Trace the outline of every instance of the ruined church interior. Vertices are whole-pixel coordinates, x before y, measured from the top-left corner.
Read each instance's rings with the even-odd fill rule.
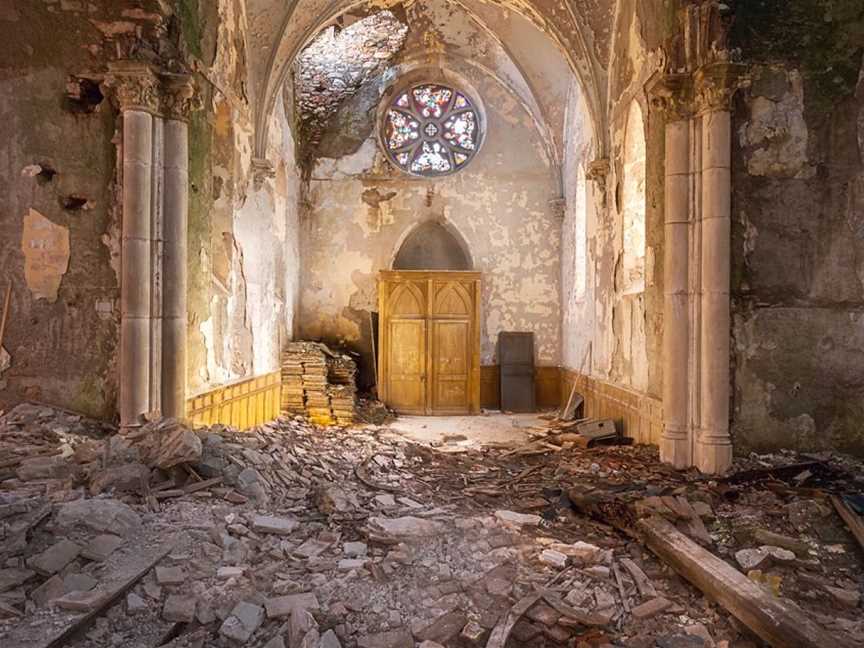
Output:
[[[864,645],[864,33],[862,0],[0,0],[0,647],[5,648],[848,648]]]

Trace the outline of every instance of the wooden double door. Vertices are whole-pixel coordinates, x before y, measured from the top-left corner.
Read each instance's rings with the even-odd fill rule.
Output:
[[[379,281],[379,395],[384,402],[400,414],[438,415],[480,413],[480,273],[455,271],[383,271]]]

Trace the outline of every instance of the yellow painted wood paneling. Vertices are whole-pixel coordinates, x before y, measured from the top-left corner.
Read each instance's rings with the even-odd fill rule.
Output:
[[[280,416],[280,402],[281,376],[279,371],[222,386],[193,397],[187,401],[187,417],[195,427],[207,426],[219,423],[243,430],[275,419]]]

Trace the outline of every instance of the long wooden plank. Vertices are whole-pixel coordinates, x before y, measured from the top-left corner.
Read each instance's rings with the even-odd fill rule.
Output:
[[[649,549],[710,598],[722,606],[758,636],[775,648],[855,648],[849,640],[832,635],[813,621],[804,611],[792,602],[777,598],[734,568],[681,533],[669,522],[659,517],[652,517],[637,521],[637,527]]]
[[[104,591],[104,595],[94,609],[81,616],[70,615],[67,622],[62,625],[46,624],[43,632],[34,634],[31,624],[15,629],[4,637],[4,646],[19,648],[57,648],[63,645],[67,640],[83,631],[101,614],[131,588],[176,546],[179,536],[172,536],[169,540],[151,549],[136,553],[130,553],[128,562],[123,565],[122,570],[111,575],[99,585]]]
[[[832,495],[831,500],[834,507],[846,525],[850,532],[854,536],[863,552],[864,550],[864,521],[839,497]]]

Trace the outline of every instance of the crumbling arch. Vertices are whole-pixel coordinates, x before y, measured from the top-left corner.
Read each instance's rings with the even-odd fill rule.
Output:
[[[296,18],[302,20],[306,9],[303,0],[296,0],[289,8],[278,30],[262,77],[257,80],[255,119],[255,158],[265,158],[268,120],[281,87],[296,56],[315,36],[323,26],[364,4],[368,0],[335,0],[316,14],[309,12],[305,14],[309,18],[297,38],[288,38],[289,29]],[[587,107],[596,133],[605,133],[605,118],[602,108],[605,90],[599,82],[596,63],[592,60],[579,20],[574,9],[568,7],[564,26],[558,25],[561,19],[554,19],[536,7],[517,0],[497,0],[496,4],[523,17],[554,42],[557,48],[585,89]],[[605,138],[598,137],[598,150],[602,153],[605,148]],[[265,4],[262,0],[258,4]]]
[[[468,244],[457,229],[449,221],[433,219],[419,222],[405,232],[397,244],[390,265],[392,270],[440,270],[469,271],[475,268]]]

